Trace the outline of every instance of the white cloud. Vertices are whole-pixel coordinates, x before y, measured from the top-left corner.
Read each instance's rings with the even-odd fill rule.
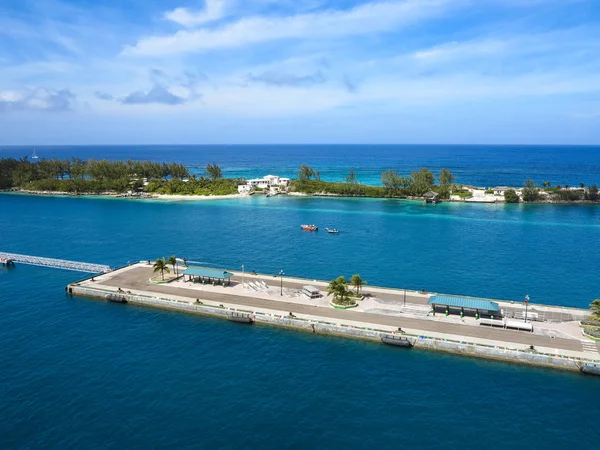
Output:
[[[164,14],[166,19],[177,23],[186,27],[192,27],[218,20],[226,16],[226,4],[225,0],[206,0],[204,8],[199,11],[191,11],[186,8],[177,8]]]
[[[401,27],[423,19],[440,15],[449,5],[465,3],[462,0],[398,0],[373,2],[360,5],[348,10],[328,10],[282,17],[252,16],[215,29],[181,30],[171,36],[153,36],[139,40],[136,45],[125,47],[123,54],[159,55],[238,47],[280,39],[315,39],[362,35],[380,32],[394,31]]]
[[[486,55],[490,55],[500,53],[506,49],[507,45],[506,41],[494,40],[485,40],[462,42],[453,41],[426,49],[414,52],[414,57],[419,60],[427,60],[429,61],[453,58],[468,57]]]
[[[40,87],[33,89],[27,89],[20,91],[0,91],[0,113],[5,112],[23,111],[27,110],[32,111],[65,111],[73,109],[76,103],[76,97],[69,89],[53,90]]]

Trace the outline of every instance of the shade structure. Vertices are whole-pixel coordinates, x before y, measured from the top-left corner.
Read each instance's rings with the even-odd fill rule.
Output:
[[[209,278],[214,279],[228,279],[234,275],[232,273],[219,269],[200,267],[188,267],[183,273],[183,275],[187,275],[195,277]]]
[[[452,307],[456,307],[475,310],[495,312],[499,311],[499,304],[490,300],[467,297],[463,297],[443,295],[437,295],[432,297],[428,300],[428,304]]]

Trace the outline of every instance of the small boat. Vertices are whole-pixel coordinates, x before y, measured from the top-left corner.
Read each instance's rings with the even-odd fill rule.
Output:
[[[302,226],[301,224],[301,229],[307,231],[318,231],[318,226],[314,225],[315,224],[309,225],[303,224]]]
[[[254,321],[253,317],[249,314],[247,313],[233,312],[229,312],[231,313],[227,313],[227,319],[230,321],[239,323],[243,323],[252,324]]]
[[[37,159],[39,158],[36,153],[35,149],[33,150],[32,159]]]
[[[581,372],[585,374],[600,376],[600,366],[599,366],[592,364],[585,363],[579,367]]]
[[[123,296],[121,296],[114,294],[109,294],[107,295],[106,296],[106,300],[110,301],[108,302],[119,303],[127,303],[127,299]]]
[[[390,335],[384,335],[381,339],[382,342],[389,345],[407,348],[409,348],[413,345],[409,339],[398,335],[388,334]]]
[[[330,229],[326,227],[326,231],[331,234],[338,234],[339,232],[339,230],[335,229],[336,228]]]

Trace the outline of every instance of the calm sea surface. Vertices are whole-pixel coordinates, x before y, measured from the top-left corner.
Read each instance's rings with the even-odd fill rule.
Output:
[[[141,159],[184,163],[195,173],[202,173],[207,163],[215,162],[222,166],[224,177],[243,176],[249,178],[273,173],[281,176],[296,177],[299,165],[306,164],[320,171],[322,180],[339,181],[345,180],[350,169],[355,170],[359,182],[372,185],[381,184],[380,179],[381,172],[392,168],[405,176],[425,166],[437,174],[442,167],[448,168],[456,177],[457,183],[488,187],[500,185],[521,186],[528,177],[540,184],[546,181],[556,184],[575,186],[581,184],[600,183],[600,146],[518,146],[402,145],[251,145],[219,146],[213,145],[199,146],[64,146],[42,147],[0,147],[0,158],[31,156],[34,149],[40,158],[69,158],[76,156],[83,158],[105,158],[114,160]]]
[[[64,296],[64,286],[83,274],[21,266],[0,272],[0,442],[1,448],[231,448],[235,447],[410,448],[566,448],[575,445],[595,447],[600,437],[596,416],[600,403],[600,379],[419,351],[404,352],[374,344],[323,337],[265,327],[241,327],[219,320]],[[372,284],[520,300],[528,293],[535,302],[584,306],[600,295],[599,266],[600,207],[586,206],[441,204],[434,206],[399,200],[262,198],[203,202],[171,202],[0,195],[0,250],[118,265],[131,261],[175,254],[212,265],[274,273],[282,269],[289,275],[324,278],[359,273]],[[353,166],[366,182],[383,168],[450,167],[464,184],[519,184],[529,175],[561,184],[600,181],[600,148],[444,147],[338,147],[251,147],[147,147],[37,148],[38,155],[176,160],[197,168],[212,160],[222,164],[227,174],[264,175],[267,171],[289,176],[302,161],[318,167],[327,179],[341,178]],[[341,228],[340,236],[301,232],[298,225],[306,222]],[[32,149],[0,150],[0,157],[31,153]]]

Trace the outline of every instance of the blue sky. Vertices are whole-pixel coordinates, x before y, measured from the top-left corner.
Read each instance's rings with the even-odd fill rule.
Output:
[[[594,0],[126,0],[3,0],[0,6],[0,144],[241,143],[477,143],[600,144],[600,1]]]

